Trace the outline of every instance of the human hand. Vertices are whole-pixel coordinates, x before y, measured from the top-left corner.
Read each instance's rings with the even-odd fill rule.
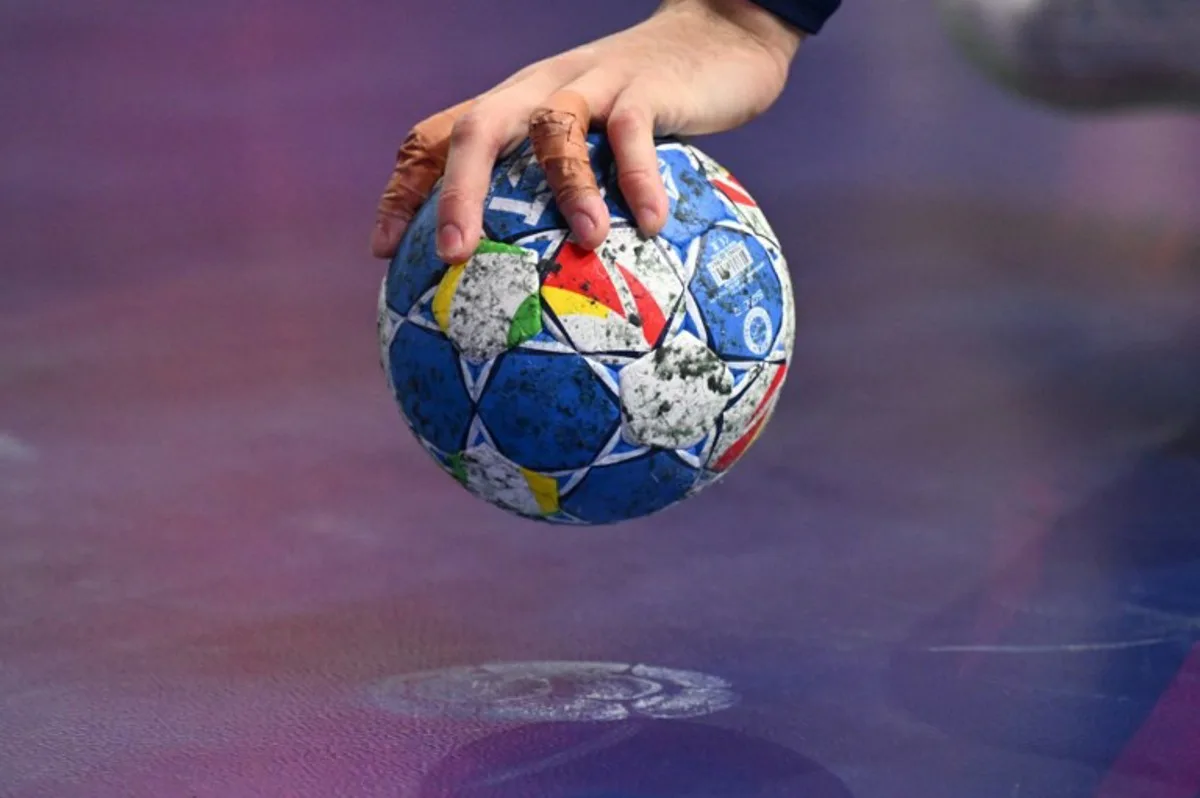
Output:
[[[374,256],[392,257],[410,220],[431,192],[438,179],[444,176],[437,216],[437,252],[442,261],[453,262],[469,258],[482,236],[483,207],[495,162],[529,137],[560,209],[580,246],[595,249],[608,235],[610,219],[589,164],[586,134],[592,123],[604,123],[616,161],[619,186],[643,234],[656,235],[665,223],[669,202],[658,170],[654,136],[711,134],[743,125],[767,109],[781,93],[802,34],[747,0],[665,0],[653,16],[631,28],[529,66],[481,96],[423,120],[408,134],[399,152],[396,166],[381,200],[370,244]]]

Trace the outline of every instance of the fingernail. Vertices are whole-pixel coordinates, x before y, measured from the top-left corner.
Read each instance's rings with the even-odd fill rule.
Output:
[[[461,249],[463,244],[463,235],[461,230],[455,223],[445,223],[439,227],[437,235],[437,250],[440,257],[445,260],[446,256]]]
[[[591,237],[596,233],[597,226],[594,220],[585,212],[580,211],[575,213],[570,216],[570,225],[577,239],[586,239]]]
[[[641,207],[635,212],[640,226],[644,232],[657,232],[658,222],[658,213],[655,207],[651,205],[646,205]]]
[[[370,245],[372,253],[377,257],[388,258],[394,254],[404,229],[404,224],[400,220],[387,217],[382,217],[377,220],[372,232]]]

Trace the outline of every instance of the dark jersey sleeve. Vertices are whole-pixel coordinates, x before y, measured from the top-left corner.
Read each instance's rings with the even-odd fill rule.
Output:
[[[753,0],[753,2],[767,10],[794,26],[810,34],[818,33],[827,20],[835,13],[841,4],[841,0]]]

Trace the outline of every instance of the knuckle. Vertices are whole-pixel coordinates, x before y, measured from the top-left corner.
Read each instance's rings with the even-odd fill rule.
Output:
[[[381,198],[377,208],[377,213],[381,216],[387,216],[407,222],[411,219],[420,205],[420,200],[398,191],[387,191]]]
[[[608,122],[609,135],[626,136],[638,133],[649,127],[649,114],[638,106],[628,105],[615,109]]]
[[[438,197],[438,206],[439,216],[443,221],[452,216],[456,221],[462,217],[481,212],[486,196],[486,187],[476,187],[465,181],[446,182],[442,187]]]
[[[470,204],[473,199],[473,194],[463,185],[447,183],[441,190],[439,198],[439,210],[448,213],[453,213]]]
[[[642,167],[619,170],[617,182],[619,188],[624,195],[644,196],[654,191],[655,187],[655,181],[659,180],[657,170]]]
[[[422,147],[424,142],[424,138],[422,128],[418,125],[407,132],[402,140],[396,154],[397,168],[412,158],[414,153]]]
[[[557,197],[572,197],[583,194],[599,191],[596,179],[588,163],[575,161],[568,162],[562,161],[550,161],[542,164],[549,184]]]
[[[618,180],[623,189],[626,185],[634,187],[645,185],[652,185],[659,177],[657,168],[646,165],[618,167]]]
[[[379,204],[379,210],[395,216],[411,217],[426,198],[428,192],[422,190],[421,187],[412,185],[412,181],[402,171],[398,170],[389,180],[382,194]]]
[[[513,74],[499,86],[506,87],[533,77],[543,72],[553,62],[549,59],[543,59],[530,64],[522,68]]]
[[[593,197],[599,197],[598,187],[593,183],[577,183],[560,186],[555,193],[556,200],[560,206],[575,207]]]
[[[557,56],[552,59],[555,66],[570,71],[584,71],[604,62],[602,55],[602,49],[596,42],[591,42],[579,46]]]
[[[472,143],[487,138],[489,126],[486,106],[477,106],[464,114],[453,125],[450,138],[452,146],[459,146]]]

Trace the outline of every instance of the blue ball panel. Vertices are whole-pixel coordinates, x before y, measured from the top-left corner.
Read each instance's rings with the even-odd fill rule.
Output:
[[[440,281],[448,268],[447,264],[439,259],[435,251],[436,209],[439,192],[435,191],[418,212],[411,222],[389,267],[386,292],[388,304],[401,315],[406,315],[421,296]]]
[[[659,169],[668,191],[669,209],[666,223],[659,236],[671,243],[683,257],[686,253],[691,241],[703,233],[717,221],[724,220],[734,221],[734,217],[718,196],[712,185],[692,163],[686,152],[678,148],[660,147],[658,151]]]
[[[593,132],[588,138],[591,154],[593,169],[597,177],[598,185],[604,189],[606,203],[610,216],[614,223],[633,220],[634,215],[621,194],[619,186],[619,176],[616,161],[609,142],[605,136]]]
[[[521,466],[534,470],[551,471],[582,468],[590,464],[616,430],[620,416],[618,404],[579,355],[513,350],[501,357],[479,403],[480,416],[502,453]]]
[[[458,367],[458,357],[451,342],[441,334],[406,322],[398,330],[389,352],[390,367],[398,402],[417,435],[444,452],[457,452],[462,448],[473,414],[472,406]]]
[[[565,511],[590,523],[613,523],[645,515],[665,508],[685,498],[700,473],[667,452],[660,451],[654,454],[616,464],[594,468],[563,501],[562,506]]]
[[[536,231],[568,228],[567,222],[560,212],[547,185],[545,173],[533,157],[531,144],[527,139],[511,154],[497,165],[485,204],[484,229],[492,240],[510,242]],[[613,154],[607,140],[598,133],[588,135],[592,169],[598,185],[605,189],[608,208],[614,221],[631,218],[629,212],[617,195]],[[517,181],[513,183],[514,165],[517,169]]]
[[[766,250],[756,237],[723,227],[715,227],[705,237],[690,288],[714,350],[724,358],[755,360],[768,355],[781,329],[783,306],[782,285]]]
[[[493,175],[492,184],[484,205],[484,229],[487,236],[494,240],[509,242],[535,231],[566,227],[565,221],[559,212],[546,183],[545,173],[532,157],[531,143],[527,140],[514,153],[499,162]]]

